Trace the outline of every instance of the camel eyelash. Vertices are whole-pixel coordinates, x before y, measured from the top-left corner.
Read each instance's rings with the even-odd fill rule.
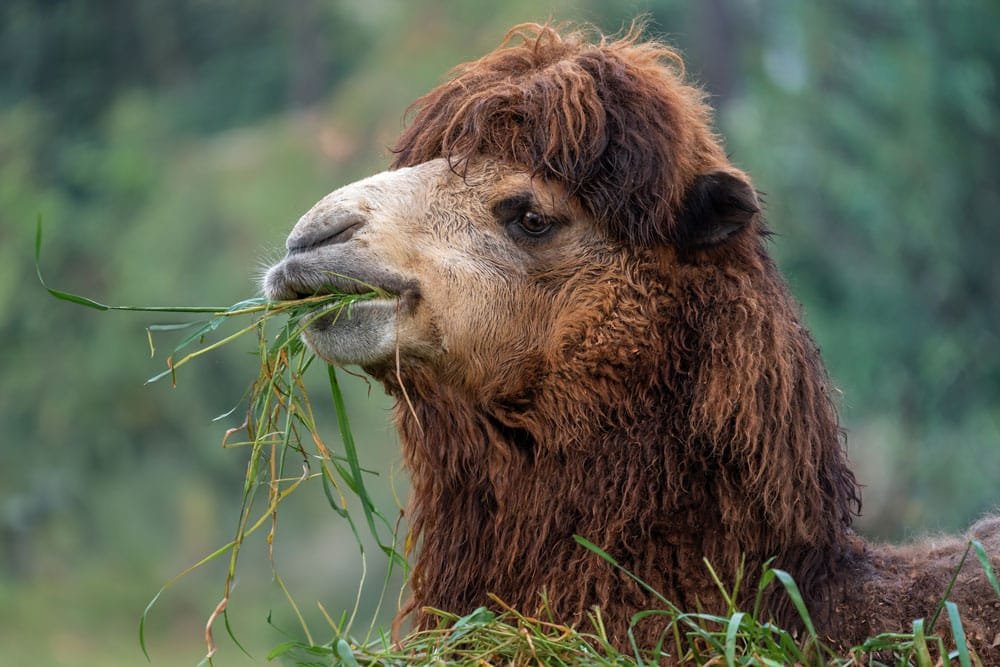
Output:
[[[492,211],[497,220],[502,224],[507,225],[517,220],[527,212],[532,209],[535,203],[534,197],[529,193],[518,193],[518,194],[506,197],[502,199],[493,205]]]
[[[562,218],[543,213],[538,210],[535,199],[530,193],[520,193],[501,200],[494,205],[492,209],[494,215],[498,221],[515,240],[526,243],[537,243],[549,236],[552,230],[563,224]]]

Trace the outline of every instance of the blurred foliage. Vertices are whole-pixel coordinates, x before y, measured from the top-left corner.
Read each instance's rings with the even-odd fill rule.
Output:
[[[836,380],[845,389],[844,408],[850,424],[889,419],[897,446],[889,458],[890,480],[859,473],[884,494],[886,507],[868,506],[883,532],[902,521],[910,528],[955,528],[998,501],[995,491],[1000,475],[1000,280],[994,252],[1000,248],[1000,228],[995,223],[1000,197],[995,175],[1000,167],[1000,45],[989,26],[1000,19],[1000,6],[970,4],[845,2],[837,6],[803,8],[800,13],[746,12],[754,31],[742,50],[741,61],[757,65],[748,75],[745,93],[724,110],[732,146],[768,195],[770,217],[779,236],[774,246],[798,296],[805,302],[808,316]],[[858,449],[879,446],[855,437],[851,451],[859,462],[868,454]]]
[[[1000,456],[1000,278],[993,255],[999,249],[1000,97],[1000,5],[988,2],[820,3],[720,0],[693,3],[641,0],[482,3],[386,0],[303,0],[290,4],[250,0],[6,0],[0,6],[0,353],[3,377],[0,401],[0,662],[7,664],[134,664],[140,657],[133,630],[143,606],[165,580],[227,540],[234,528],[244,457],[217,445],[228,423],[210,421],[236,404],[256,368],[238,352],[223,353],[181,374],[179,388],[140,385],[160,367],[148,354],[143,327],[156,320],[140,315],[103,315],[48,300],[35,284],[31,256],[34,221],[41,214],[47,227],[44,267],[53,285],[118,303],[227,304],[256,292],[255,275],[279,249],[297,215],[333,188],[384,167],[408,102],[442,78],[450,67],[494,46],[513,22],[544,19],[589,21],[612,33],[647,11],[650,31],[683,49],[692,75],[709,89],[730,154],[766,194],[774,249],[843,393],[842,409],[858,474],[868,485],[863,529],[886,537],[961,526],[997,502]],[[278,563],[304,608],[350,609],[361,572],[356,545],[317,491],[308,491],[283,514]],[[172,589],[149,619],[153,664],[193,664],[200,657],[200,628],[222,591],[222,569],[209,569]],[[406,494],[382,391],[357,381],[347,397],[363,459],[386,476],[380,499],[387,511],[394,503],[388,477]],[[233,603],[236,631],[260,656],[283,635],[261,632],[271,605],[277,627],[295,629],[280,594],[271,588],[263,543],[258,563],[249,558]],[[246,658],[228,645],[216,664],[241,664]],[[383,561],[369,557],[370,588],[376,589]],[[313,396],[325,396],[321,377]]]

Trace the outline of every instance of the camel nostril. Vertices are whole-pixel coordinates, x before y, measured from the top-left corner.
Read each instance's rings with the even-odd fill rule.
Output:
[[[293,231],[286,243],[288,253],[302,252],[326,245],[343,243],[351,239],[358,230],[366,224],[367,220],[362,214],[353,211],[333,210],[314,220],[309,220],[301,231]]]

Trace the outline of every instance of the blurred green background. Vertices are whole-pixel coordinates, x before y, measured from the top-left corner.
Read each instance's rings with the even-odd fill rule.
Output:
[[[684,50],[690,73],[710,90],[730,155],[766,194],[776,253],[840,388],[851,457],[866,488],[862,531],[894,540],[927,531],[958,529],[1000,502],[1000,194],[1000,39],[1000,3],[921,0],[890,3],[709,0],[691,3],[648,0],[477,3],[422,0],[5,0],[0,7],[0,647],[2,665],[129,665],[142,663],[136,628],[143,608],[165,581],[227,541],[235,529],[246,452],[220,448],[222,432],[240,420],[210,421],[237,404],[256,369],[249,349],[230,349],[183,370],[178,387],[142,384],[163,362],[149,357],[143,327],[165,318],[91,311],[49,299],[34,281],[32,256],[35,219],[43,216],[48,234],[42,263],[51,284],[115,304],[228,304],[256,293],[256,279],[298,216],[329,190],[385,167],[407,104],[457,64],[495,46],[512,23],[529,20],[586,20],[611,33],[646,11],[650,31]],[[335,616],[352,607],[362,567],[358,547],[316,487],[292,498],[280,521],[275,560],[321,642],[329,637],[317,611],[318,600]],[[193,665],[203,656],[202,627],[223,592],[224,561],[184,578],[161,598],[146,624],[153,665]],[[248,543],[231,608],[234,631],[258,662],[281,640],[302,634],[271,575],[265,543]],[[364,464],[382,472],[372,489],[389,516],[407,489],[382,390],[352,380],[347,398]],[[372,613],[386,560],[371,548],[358,629]],[[337,442],[322,372],[312,393],[329,440]],[[250,662],[217,628],[219,666]],[[396,606],[390,591],[382,619]]]

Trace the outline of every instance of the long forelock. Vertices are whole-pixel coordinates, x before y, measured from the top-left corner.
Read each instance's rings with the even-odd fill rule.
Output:
[[[725,162],[725,155],[710,128],[710,113],[700,90],[683,82],[683,68],[677,53],[660,42],[639,42],[641,31],[636,27],[620,39],[590,41],[586,32],[576,31],[561,35],[554,27],[527,24],[514,28],[495,51],[455,69],[451,78],[412,104],[413,121],[396,143],[393,167],[410,166],[444,156],[460,174],[476,155],[488,155],[526,168],[531,174],[559,181],[614,238],[646,246],[675,240],[674,216],[686,188],[698,173]]]

